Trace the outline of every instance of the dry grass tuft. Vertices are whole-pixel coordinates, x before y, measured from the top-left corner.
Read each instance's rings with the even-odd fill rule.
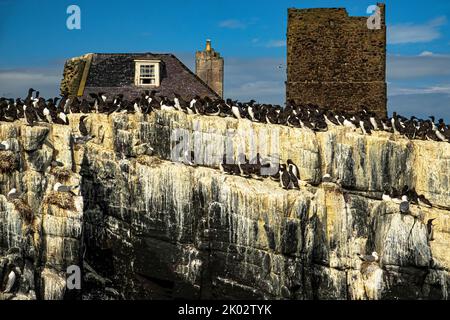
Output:
[[[13,151],[0,151],[0,173],[8,173],[14,171],[16,168],[16,157]]]
[[[65,182],[70,178],[71,174],[71,170],[68,169],[63,167],[53,167],[51,170],[51,174],[53,174],[56,178],[58,182]]]
[[[62,192],[52,191],[45,197],[44,202],[45,204],[58,206],[60,209],[75,211],[76,209],[74,199],[72,194],[66,192]]]
[[[32,209],[27,203],[20,199],[15,199],[11,202],[14,204],[15,208],[20,214],[22,219],[25,223],[29,225],[33,222],[34,218],[34,215]]]
[[[157,167],[162,163],[161,159],[157,158],[158,157],[153,157],[145,155],[141,155],[136,158],[136,159],[139,164],[151,167]]]

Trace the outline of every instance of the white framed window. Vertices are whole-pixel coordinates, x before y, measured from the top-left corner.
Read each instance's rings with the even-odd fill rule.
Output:
[[[135,86],[154,86],[156,87],[160,85],[160,60],[135,60]]]

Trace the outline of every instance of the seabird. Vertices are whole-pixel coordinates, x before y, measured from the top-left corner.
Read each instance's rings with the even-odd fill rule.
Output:
[[[386,183],[384,186],[383,196],[382,194],[382,200],[388,202],[392,201],[392,199],[390,195],[390,189],[388,185]]]
[[[442,141],[443,142],[449,142],[447,138],[445,137],[443,133],[436,128],[434,131],[438,139]]]
[[[57,160],[53,160],[52,162],[51,160],[51,167],[61,167],[61,168],[65,166],[63,162],[62,164],[62,162]]]
[[[241,119],[241,111],[238,105],[236,105],[232,104],[231,109],[231,111],[235,118],[240,119]]]
[[[84,120],[88,117],[84,115],[80,117],[79,122],[79,130],[82,136],[86,136],[90,133],[89,132],[84,122]]]
[[[161,110],[175,110],[175,108],[172,103],[171,103],[167,97],[163,97],[161,101]]]
[[[299,171],[298,168],[291,159],[288,159],[287,162],[288,166],[288,170],[292,171],[293,174],[299,179],[300,179]]]
[[[332,182],[332,178],[330,174],[326,173],[328,174],[325,174],[322,178],[322,182],[329,183],[327,182]]]
[[[66,115],[66,113],[61,111],[60,113],[59,111],[58,117],[62,122],[62,124],[68,125],[69,123],[69,121]]]
[[[80,137],[74,136],[74,143],[79,144],[84,144],[96,137],[94,135],[90,135],[88,130],[86,126],[84,121],[88,116],[83,115],[83,116],[80,117],[79,122],[79,130],[82,136]]]
[[[91,108],[88,101],[86,99],[82,99],[80,106],[80,111],[83,113],[89,113],[91,110]]]
[[[298,171],[296,175],[293,170],[294,170],[295,166],[293,166],[289,165],[289,169],[288,170],[290,178],[290,183],[289,187],[293,189],[299,189],[299,182]]]
[[[344,118],[343,125],[346,127],[350,128],[354,130],[356,130],[356,126],[352,121],[345,119]]]
[[[373,130],[377,130],[379,129],[377,120],[376,119],[374,116],[370,116],[369,120],[372,126]]]
[[[405,195],[403,196],[402,197],[402,202],[400,204],[400,212],[403,214],[409,213],[410,207],[410,205],[408,199],[406,195]]]
[[[379,256],[378,256],[377,252],[373,251],[371,255],[365,255],[357,254],[360,259],[366,262],[377,262],[379,260]]]
[[[241,175],[246,177],[249,178],[254,174],[254,170],[255,166],[252,164],[250,164],[248,160],[244,154],[239,154],[238,159],[238,164]]]
[[[7,283],[5,287],[4,293],[10,293],[13,287],[16,280],[16,275],[14,271],[13,270],[8,274],[8,278]]]
[[[30,101],[29,100],[28,104],[24,104],[23,108],[25,121],[28,125],[33,126],[35,121],[37,121],[37,117],[36,113],[33,108]]]
[[[255,122],[259,121],[255,118],[255,115],[253,109],[253,104],[254,100],[251,100],[251,101],[248,106],[247,111],[250,117],[250,120]]]
[[[176,93],[174,93],[175,97],[174,99],[175,107],[177,110],[182,111],[186,113],[189,113],[188,109],[187,111],[189,105],[181,96]]]
[[[62,185],[61,183],[57,182],[54,186],[53,190],[57,192],[65,192],[70,193],[74,195],[77,195],[72,191],[75,189],[79,187],[77,186],[72,186]]]
[[[76,144],[85,144],[91,140],[95,138],[95,135],[86,135],[88,136],[83,136],[79,137],[75,136],[73,138],[73,142]]]
[[[187,107],[187,112],[190,116],[191,115],[195,114],[195,106],[194,106],[197,101],[194,97],[190,102],[188,106]]]
[[[286,168],[286,166],[285,164],[281,164],[280,167],[280,184],[283,189],[287,189],[290,187],[291,181],[291,177],[289,173]]]
[[[391,119],[391,126],[393,130],[394,134],[399,134],[400,128],[400,122],[399,120],[396,112],[393,112],[393,117]]]
[[[5,140],[6,141],[2,141],[0,144],[0,151],[5,151],[10,150],[10,146],[11,147],[9,142]]]
[[[240,173],[240,169],[238,164],[231,163],[227,163],[227,155],[225,154],[224,153],[222,163],[220,164],[220,168],[222,172],[233,175],[239,175]],[[234,161],[231,159],[230,159],[230,160]]]
[[[43,110],[42,112],[45,118],[48,123],[53,123],[53,121],[50,111],[47,107],[47,105]]]
[[[430,219],[427,222],[427,237],[428,241],[433,241],[434,239],[434,238],[433,221],[437,219],[436,218]]]
[[[20,194],[18,193],[16,188],[13,188],[8,192],[7,197],[8,200],[12,200],[20,198]]]
[[[186,150],[184,153],[184,159],[183,163],[188,164],[190,166],[196,166],[195,162],[194,151],[192,151]]]
[[[427,199],[426,198],[424,195],[419,195],[418,198],[418,202],[419,206],[422,206],[430,208],[432,207],[432,203]]]
[[[205,113],[206,114],[210,116],[218,116],[220,114],[220,110],[219,106],[216,105],[212,105],[207,107],[206,106]]]
[[[279,110],[275,109],[270,109],[266,114],[266,122],[270,124],[278,124],[278,122]]]

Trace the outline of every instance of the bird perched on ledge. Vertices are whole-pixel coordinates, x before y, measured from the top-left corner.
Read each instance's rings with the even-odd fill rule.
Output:
[[[65,192],[73,194],[71,195],[75,195],[77,194],[72,191],[76,189],[80,186],[72,186],[62,185],[62,184],[58,182],[56,183],[55,184],[53,190],[57,192]]]
[[[377,262],[379,260],[379,256],[378,256],[377,252],[373,251],[371,255],[365,255],[357,254],[359,258],[363,261],[368,262]]]
[[[0,143],[0,151],[6,151],[10,150],[10,145],[8,141],[3,141],[1,142]]]

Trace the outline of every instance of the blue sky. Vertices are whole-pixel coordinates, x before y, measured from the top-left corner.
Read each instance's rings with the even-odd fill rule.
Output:
[[[285,65],[286,49],[285,44],[287,21],[287,8],[330,7],[345,7],[351,15],[365,16],[368,5],[374,5],[376,1],[356,0],[216,0],[212,1],[194,0],[111,1],[89,0],[45,0],[35,1],[0,0],[0,11],[2,15],[0,22],[0,95],[24,96],[27,88],[33,86],[47,96],[57,95],[64,62],[67,58],[91,52],[170,52],[175,54],[193,70],[195,50],[203,49],[205,39],[211,38],[215,49],[225,57],[225,96],[244,100],[254,98],[263,102],[283,103],[285,91],[284,85],[286,69],[277,67]],[[442,0],[391,0],[385,2],[387,6],[388,42],[388,75],[389,109],[407,115],[427,116],[433,114],[450,121],[450,2]],[[81,30],[70,30],[66,29],[67,7],[76,3],[81,9]]]

